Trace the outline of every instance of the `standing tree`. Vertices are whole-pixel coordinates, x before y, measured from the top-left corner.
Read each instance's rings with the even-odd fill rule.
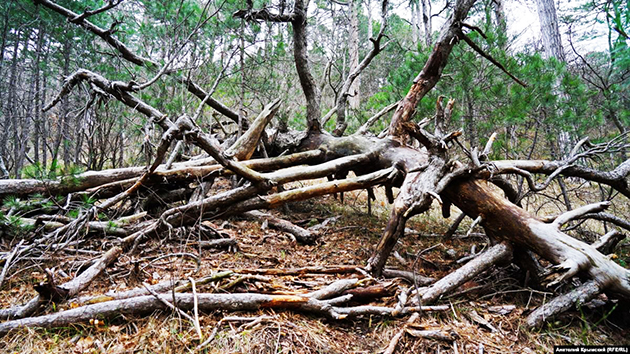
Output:
[[[545,51],[545,55],[549,58],[554,58],[564,62],[565,58],[559,29],[559,25],[555,5],[553,0],[537,0],[536,3],[543,41]]]

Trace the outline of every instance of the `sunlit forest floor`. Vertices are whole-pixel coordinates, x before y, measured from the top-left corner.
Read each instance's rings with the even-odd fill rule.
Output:
[[[372,316],[346,320],[332,320],[309,314],[264,310],[257,312],[230,313],[220,312],[199,314],[204,341],[214,334],[214,340],[204,348],[197,348],[201,342],[193,325],[173,312],[157,312],[145,317],[123,317],[79,323],[66,328],[18,330],[0,339],[0,351],[7,353],[178,353],[195,352],[220,353],[382,353],[393,338],[406,324],[408,316],[395,319]],[[83,293],[97,295],[113,289],[124,290],[169,279],[199,278],[221,270],[264,268],[271,269],[337,265],[364,265],[381,234],[386,222],[389,208],[381,191],[377,191],[377,200],[372,203],[372,215],[368,215],[366,191],[345,193],[343,202],[333,196],[293,204],[274,213],[303,227],[320,226],[321,237],[315,245],[300,245],[286,235],[256,221],[237,219],[205,221],[209,225],[237,240],[239,249],[230,251],[201,250],[195,245],[196,235],[173,235],[151,240],[133,255],[126,254]],[[585,344],[592,345],[617,345],[630,343],[630,318],[622,318],[628,309],[600,298],[549,322],[542,330],[525,330],[524,321],[528,313],[553,296],[549,290],[532,289],[518,268],[510,264],[483,273],[438,303],[450,305],[450,311],[424,312],[408,329],[439,329],[458,338],[453,342],[416,338],[405,332],[397,346],[396,353],[524,353],[553,352],[553,345]],[[459,266],[457,260],[470,254],[473,247],[479,252],[488,244],[479,226],[470,232],[471,219],[464,221],[453,238],[447,240],[442,236],[460,211],[454,210],[451,219],[443,220],[437,207],[430,214],[412,218],[408,224],[407,236],[396,246],[397,257],[390,257],[388,267],[416,271],[420,274],[438,279]],[[256,276],[235,284],[232,279],[197,287],[199,292],[223,292],[300,293],[314,289],[348,275],[307,274],[296,276]],[[91,255],[78,253],[72,259],[66,255],[42,261],[39,267],[25,267],[0,291],[0,306],[7,307],[27,301],[34,295],[33,285],[45,279],[45,267],[66,268],[70,264],[91,259]],[[630,245],[624,241],[617,250],[618,262],[628,262]],[[372,304],[394,307],[397,301],[396,296],[375,300]],[[94,238],[89,241],[96,250],[104,243],[103,239]],[[225,319],[233,316],[257,318],[251,321]],[[140,264],[140,273],[130,272],[134,264]],[[199,255],[200,265],[196,263],[189,253]],[[395,280],[400,286],[413,286],[402,280]],[[53,307],[53,311],[64,311],[64,306]],[[490,325],[485,327],[479,317]]]

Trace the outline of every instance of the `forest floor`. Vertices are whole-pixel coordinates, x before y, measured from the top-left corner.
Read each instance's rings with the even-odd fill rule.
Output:
[[[221,311],[200,314],[201,330],[206,338],[214,333],[214,340],[207,346],[196,351],[200,341],[193,325],[176,313],[161,311],[145,317],[121,316],[115,319],[95,320],[62,328],[44,329],[20,329],[0,338],[0,352],[7,353],[181,353],[198,351],[213,353],[382,353],[393,337],[404,328],[409,316],[394,319],[372,316],[343,320],[331,320],[313,314],[262,310],[257,312],[230,313]],[[149,240],[136,254],[125,254],[81,295],[101,294],[113,289],[121,291],[170,279],[199,278],[222,270],[299,268],[310,266],[353,265],[363,266],[377,243],[387,220],[389,207],[380,193],[372,204],[372,216],[367,213],[366,191],[345,193],[343,203],[331,196],[290,205],[273,213],[304,227],[318,226],[321,237],[314,245],[303,245],[257,221],[238,219],[204,221],[221,233],[237,240],[239,249],[228,251],[199,249],[195,244],[197,236],[191,235]],[[618,345],[630,343],[630,319],[623,316],[628,311],[610,302],[596,301],[583,306],[596,308],[568,312],[538,330],[526,330],[524,324],[526,315],[554,295],[524,285],[524,276],[514,265],[486,271],[438,303],[450,305],[449,311],[423,312],[416,322],[406,327],[414,329],[439,329],[458,338],[453,342],[416,338],[405,332],[398,345],[395,353],[552,353],[554,345],[584,344],[591,345]],[[457,260],[469,254],[473,246],[479,251],[488,244],[480,228],[466,237],[471,221],[466,218],[455,237],[446,240],[442,237],[453,218],[444,221],[436,207],[433,212],[409,220],[408,235],[395,247],[400,257],[390,257],[388,267],[409,270],[414,269],[420,274],[438,279],[459,266]],[[287,276],[258,276],[245,279],[239,283],[232,277],[213,284],[198,286],[199,292],[220,292],[305,293],[341,278],[357,277],[349,274],[302,274]],[[28,301],[35,293],[33,285],[45,279],[44,268],[54,266],[70,274],[77,264],[92,259],[94,255],[66,252],[53,259],[43,260],[40,266],[25,267],[5,285],[0,294],[0,307],[4,308]],[[398,300],[393,296],[371,302],[375,304],[393,307]],[[89,242],[95,250],[103,248],[107,241],[93,236]],[[628,244],[621,244],[619,258],[628,262]],[[63,311],[69,305],[52,306],[52,311]],[[130,276],[134,264],[139,264],[141,271]],[[411,286],[402,280],[394,280],[394,285]],[[253,318],[249,321],[228,318],[233,316]],[[199,257],[200,265],[196,263],[190,253]],[[482,326],[479,317],[491,325]]]

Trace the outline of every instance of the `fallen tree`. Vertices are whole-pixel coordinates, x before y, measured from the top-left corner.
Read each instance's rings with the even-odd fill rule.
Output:
[[[139,314],[165,308],[170,300],[175,308],[211,310],[253,310],[265,307],[293,309],[318,313],[337,319],[368,314],[392,316],[419,311],[492,266],[512,261],[525,270],[547,268],[533,277],[542,279],[544,286],[553,287],[579,277],[585,283],[534,311],[526,323],[538,327],[546,319],[602,292],[626,302],[630,297],[630,273],[598,250],[601,244],[590,245],[563,232],[561,226],[573,220],[591,217],[611,221],[620,228],[630,229],[626,221],[601,212],[612,202],[605,201],[573,210],[547,221],[518,206],[514,191],[502,176],[510,174],[524,177],[532,192],[544,189],[556,178],[573,177],[606,185],[620,194],[614,202],[630,196],[630,160],[623,162],[611,172],[582,167],[579,162],[604,153],[614,153],[628,148],[625,138],[602,144],[579,143],[567,158],[559,161],[488,161],[492,137],[483,150],[466,151],[466,161],[454,159],[459,131],[445,131],[455,102],[438,99],[435,119],[414,123],[412,119],[417,105],[439,80],[451,51],[463,35],[462,24],[475,0],[459,0],[444,25],[432,53],[407,94],[398,104],[386,135],[381,138],[369,136],[364,128],[352,136],[337,137],[323,131],[319,119],[319,97],[313,87],[304,50],[306,38],[304,4],[297,1],[294,14],[279,16],[249,8],[238,13],[244,19],[290,22],[295,28],[296,63],[308,104],[308,130],[302,134],[263,131],[279,107],[278,101],[269,104],[240,139],[226,147],[194,123],[211,96],[191,91],[202,100],[198,110],[191,116],[184,114],[173,121],[168,115],[149,105],[135,95],[139,88],[131,84],[113,81],[89,70],[81,69],[67,78],[60,92],[47,108],[58,102],[80,82],[88,83],[100,94],[112,97],[147,117],[164,131],[151,166],[85,173],[68,181],[8,180],[0,182],[0,197],[44,194],[38,198],[62,195],[67,203],[81,196],[90,196],[98,201],[76,218],[55,224],[48,222],[42,235],[30,238],[5,255],[5,269],[9,270],[21,257],[34,254],[41,255],[79,240],[83,230],[96,227],[93,218],[114,208],[123,215],[136,213],[137,199],[153,193],[183,189],[150,213],[142,223],[136,221],[131,225],[112,225],[109,233],[119,232],[113,249],[107,255],[118,254],[120,247],[132,255],[147,238],[161,237],[179,229],[197,227],[203,232],[202,222],[242,215],[264,219],[270,224],[289,232],[302,242],[313,242],[313,234],[286,221],[256,210],[277,208],[288,203],[328,195],[383,186],[392,205],[390,216],[382,236],[364,269],[351,268],[366,278],[388,274],[385,264],[397,241],[404,236],[406,223],[411,217],[427,212],[435,200],[441,206],[443,215],[448,218],[452,204],[474,219],[479,219],[492,246],[457,270],[430,285],[411,273],[413,285],[395,308],[340,306],[363,292],[343,292],[358,285],[358,279],[344,279],[346,285],[318,290],[332,293],[328,302],[308,295],[274,296],[259,294],[191,294],[165,295],[170,289],[155,290],[156,296],[139,292],[128,299],[111,299],[58,314],[29,317],[43,307],[39,297],[64,302],[85,287],[72,285],[64,296],[50,294],[55,287],[53,274],[39,289],[40,295],[26,311],[21,307],[1,312],[13,320],[0,325],[0,334],[24,326],[56,326],[99,316],[115,316],[123,309]],[[50,1],[37,0],[42,5],[74,21],[104,39],[132,63],[143,65],[129,49],[79,16]],[[170,147],[176,139],[192,143],[208,155],[203,158],[175,164],[164,163]],[[260,143],[270,147],[280,142],[294,150],[284,156],[250,159]],[[229,190],[215,191],[210,187],[217,178],[236,174],[243,182]],[[324,178],[330,180],[287,190],[281,186],[292,182]],[[378,284],[377,288],[363,291],[366,296],[392,296],[386,285]],[[547,175],[546,181],[539,185],[534,182],[534,174]],[[490,184],[500,186],[513,201],[501,196]],[[112,260],[108,257],[95,271],[99,271]],[[428,123],[434,123],[434,132],[425,130]],[[197,190],[191,190],[191,182],[200,183]],[[420,143],[420,148],[408,143],[413,139]],[[393,188],[400,189],[395,198]]]

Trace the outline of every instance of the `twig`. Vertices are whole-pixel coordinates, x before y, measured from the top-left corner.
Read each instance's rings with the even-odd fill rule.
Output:
[[[459,33],[459,38],[463,40],[476,52],[496,66],[516,82],[524,87],[529,87],[526,83],[522,81],[509,72],[504,66],[491,56],[483,51],[480,47],[476,45],[473,41],[460,30]]]
[[[199,321],[198,304],[198,299],[196,289],[195,280],[191,277],[188,278],[191,284],[193,296],[194,298],[193,308],[194,314],[194,320],[193,322],[196,330],[198,334],[200,342],[201,341],[203,341],[203,335],[201,330]]]
[[[397,345],[400,340],[406,331],[407,327],[414,322],[420,317],[419,313],[415,313],[411,315],[411,316],[407,321],[403,327],[397,334],[393,336],[387,348],[383,353],[384,354],[393,354],[395,351]]]
[[[465,237],[469,237],[471,234],[476,225],[480,223],[482,221],[482,217],[480,216],[478,216],[472,223]]]
[[[20,250],[21,247],[25,240],[23,238],[14,248],[12,252],[10,253],[6,259],[5,264],[0,275],[0,289],[1,289],[4,283],[5,278],[8,271],[11,268],[13,259]]]
[[[162,259],[174,257],[187,257],[191,258],[195,261],[197,265],[197,269],[194,271],[196,272],[200,269],[201,265],[201,261],[200,261],[199,257],[194,254],[185,252],[182,252],[178,253],[174,253],[163,255],[160,256],[153,259],[147,264],[143,266],[140,270],[142,271],[143,270],[155,262],[156,262]]]
[[[187,319],[192,323],[195,324],[195,319],[174,305],[169,302],[152,289],[151,289],[149,285],[145,283],[143,283],[144,288],[158,300],[172,310]],[[197,300],[197,296],[193,296],[194,298],[194,302],[198,301]]]

